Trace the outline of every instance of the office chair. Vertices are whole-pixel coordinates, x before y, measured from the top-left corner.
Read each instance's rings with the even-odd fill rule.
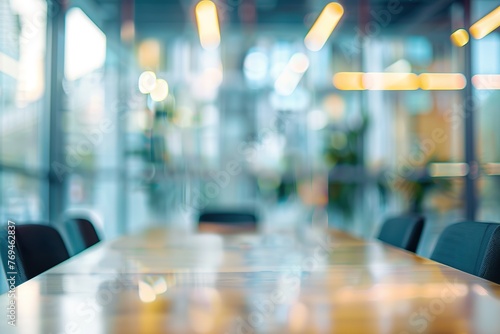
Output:
[[[391,218],[385,221],[378,236],[378,239],[393,246],[407,250],[412,252],[416,252],[422,232],[424,227],[425,221],[424,217],[416,215],[408,215],[406,216],[402,216]]]
[[[244,232],[253,232],[257,231],[258,218],[255,213],[250,211],[226,210],[208,210],[201,213],[198,220],[199,225],[198,226],[200,231],[205,232],[231,233]]]
[[[14,277],[14,285],[17,286],[23,283],[27,280],[22,263],[19,256],[19,252],[17,246],[15,242],[16,238],[9,238],[8,230],[7,225],[1,226],[0,235],[0,256],[2,263],[3,270],[2,275],[5,279],[1,284],[7,284],[7,279]],[[10,255],[8,251],[12,251]]]
[[[71,219],[66,222],[65,225],[68,237],[70,238],[72,249],[75,253],[79,253],[84,250],[100,242],[101,240],[93,224],[89,220],[82,218],[74,218],[76,219]]]
[[[3,264],[4,263],[0,264],[0,295],[6,293],[9,289],[7,281],[7,274],[5,273]]]
[[[500,224],[496,223],[470,222],[462,222],[448,226],[442,233],[439,238],[431,257],[431,259],[449,266],[500,284]]]
[[[66,247],[58,231],[51,226],[35,224],[25,224],[16,226],[16,244],[18,253],[25,275],[28,280],[40,274],[66,260],[70,258]]]

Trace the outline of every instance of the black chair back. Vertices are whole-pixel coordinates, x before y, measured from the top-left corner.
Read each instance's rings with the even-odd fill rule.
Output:
[[[2,263],[4,277],[6,278],[5,283],[1,284],[8,284],[9,286],[13,283],[14,286],[24,283],[27,279],[22,262],[21,261],[16,241],[17,236],[17,232],[13,235],[8,233],[8,229],[7,225],[1,226],[0,235],[0,256]]]
[[[0,265],[0,295],[6,293],[9,289],[7,281],[7,275],[4,269],[3,263],[1,264]]]
[[[70,258],[66,247],[58,231],[51,226],[35,224],[25,224],[16,226],[16,242],[18,254],[27,279],[30,279],[57,265]]]
[[[407,250],[412,252],[416,252],[422,233],[424,227],[425,221],[424,217],[416,215],[409,215],[407,216],[402,216],[391,218],[385,221],[379,234],[378,239],[393,246]]]
[[[205,211],[200,214],[198,221],[200,230],[204,231],[225,233],[246,232],[255,232],[257,229],[258,219],[255,213],[250,211],[246,211],[214,210],[209,211]]]
[[[500,284],[500,224],[496,223],[470,222],[462,222],[448,226],[442,233],[439,238],[432,254],[431,259],[449,266],[463,271],[495,282]]]
[[[73,219],[66,222],[66,230],[71,242],[72,249],[76,254],[100,242],[101,240],[93,224],[89,220],[81,218]]]

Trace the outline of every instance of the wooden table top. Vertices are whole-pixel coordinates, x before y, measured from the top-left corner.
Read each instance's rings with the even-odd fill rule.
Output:
[[[16,327],[10,326],[5,315],[0,322],[0,333],[46,334],[79,333],[91,334],[110,333],[124,334],[133,333],[215,333],[219,334],[276,333],[391,333],[399,334],[418,333],[458,334],[463,333],[500,334],[500,286],[375,241],[362,241],[339,231],[315,232],[305,230],[295,234],[245,235],[224,236],[205,234],[191,234],[155,229],[136,236],[129,236],[95,246],[17,288],[16,313]],[[1,313],[7,315],[9,302],[8,293],[0,296]]]

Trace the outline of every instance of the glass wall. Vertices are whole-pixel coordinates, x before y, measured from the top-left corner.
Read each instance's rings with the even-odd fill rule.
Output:
[[[41,196],[47,185],[47,168],[44,164],[43,155],[47,147],[43,145],[42,128],[45,110],[44,106],[45,80],[47,3],[43,0],[0,0],[0,7],[0,197],[0,218],[4,222],[7,218],[28,221],[43,221],[47,218],[48,213]]]
[[[53,217],[61,220],[67,215],[90,215],[110,237],[154,224],[175,224],[190,230],[199,210],[218,205],[256,206],[263,213],[266,228],[292,228],[328,214],[329,224],[369,238],[375,234],[383,218],[403,212],[424,213],[428,218],[427,236],[420,252],[426,254],[445,225],[465,217],[465,179],[478,168],[479,219],[499,221],[497,208],[499,164],[495,126],[498,79],[499,36],[495,32],[480,40],[471,40],[473,78],[463,77],[469,63],[464,49],[453,44],[449,36],[456,28],[464,28],[465,11],[459,3],[437,6],[422,2],[406,2],[391,13],[384,2],[368,1],[369,8],[361,8],[358,2],[345,3],[345,15],[324,47],[317,51],[308,50],[303,39],[324,4],[320,1],[289,3],[255,4],[256,17],[244,16],[241,2],[217,3],[222,33],[221,45],[209,50],[200,45],[193,5],[176,6],[177,2],[156,4],[137,1],[132,9],[122,2],[70,2],[63,31],[64,63],[61,67],[62,85],[60,94],[49,94],[46,55],[54,44],[47,36],[47,19],[55,19],[44,0],[0,0],[0,218],[41,221],[49,219],[49,200],[65,203]],[[474,87],[476,143],[465,135],[466,87]],[[417,83],[415,87],[386,86],[380,73],[406,76]],[[472,23],[496,7],[494,2],[473,0]],[[434,73],[450,74],[447,88],[431,86]],[[466,164],[466,142],[476,148],[478,166]],[[163,6],[163,13],[174,13],[170,21],[150,15],[151,6]],[[61,127],[48,130],[49,114],[60,117]],[[52,99],[60,99],[61,113],[56,113],[48,107]],[[61,197],[46,196],[48,188],[62,187]]]
[[[500,65],[498,61],[500,54],[500,36],[496,34],[491,34],[473,43],[473,65],[474,101],[476,108],[476,129],[478,141],[477,146],[477,153],[480,171],[478,182],[480,201],[479,219],[486,221],[498,221],[500,214],[497,203],[500,195],[498,186],[500,171],[499,161],[500,139],[496,126],[499,121],[498,107],[497,103],[500,98],[498,79],[500,72]],[[496,8],[495,4],[489,1],[476,1],[474,5],[474,19],[479,19]]]

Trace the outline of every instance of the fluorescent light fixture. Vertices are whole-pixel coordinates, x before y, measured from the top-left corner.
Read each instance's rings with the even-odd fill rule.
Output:
[[[496,74],[486,74],[484,75],[474,75],[472,78],[472,83],[476,89],[481,90],[500,90],[500,75]]]
[[[309,50],[314,51],[318,51],[322,48],[337,25],[339,21],[343,15],[344,11],[343,7],[338,3],[332,2],[327,4],[318,17],[311,28],[306,36],[304,41],[305,45]]]
[[[429,167],[429,172],[432,177],[462,177],[467,175],[469,171],[469,167],[467,163],[431,163]]]
[[[450,38],[453,44],[458,47],[462,47],[466,45],[469,41],[469,36],[468,32],[464,29],[459,29],[457,30],[451,34]]]
[[[467,83],[464,75],[459,73],[424,73],[419,75],[420,83],[420,88],[424,90],[459,90],[464,89]]]
[[[485,163],[483,167],[484,170],[487,175],[500,175],[500,163]]]
[[[295,90],[300,81],[304,74],[307,70],[309,66],[309,59],[305,54],[301,53],[297,53],[292,56],[284,69],[278,77],[275,82],[274,86],[277,93],[281,95],[288,96],[292,94]]]
[[[211,1],[206,0],[202,0],[196,5],[195,12],[200,42],[203,48],[208,50],[217,48],[219,46],[221,38],[216,5]]]
[[[333,80],[333,84],[337,89],[342,90],[365,90],[363,83],[363,78],[364,72],[339,72],[334,75]]]
[[[295,53],[291,58],[289,62],[289,66],[292,71],[298,74],[302,74],[306,72],[309,66],[309,60],[307,56],[305,54],[301,53]]]
[[[363,85],[365,89],[372,90],[417,90],[419,86],[418,76],[413,73],[367,73],[363,75]]]
[[[471,26],[469,30],[472,36],[476,39],[481,39],[483,38],[496,29],[500,26],[500,6],[499,6],[488,14],[479,20]]]

